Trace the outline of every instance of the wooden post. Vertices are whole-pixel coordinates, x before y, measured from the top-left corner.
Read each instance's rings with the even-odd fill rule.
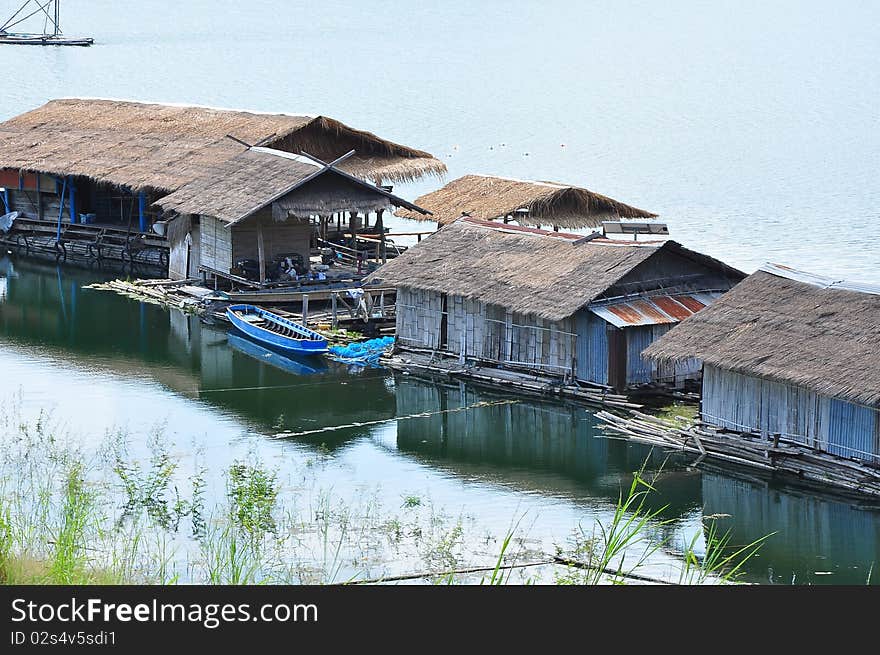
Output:
[[[309,299],[309,294],[302,294],[302,325],[307,326],[308,317]]]
[[[377,220],[376,225],[380,235],[379,248],[379,255],[383,264],[387,262],[386,240],[384,226],[383,216],[384,210],[380,208],[377,212]]]
[[[266,266],[262,221],[258,219],[257,226],[257,243],[259,266],[259,277],[260,275],[259,283],[262,285],[266,279]]]
[[[337,293],[333,292],[331,295],[331,308],[332,320],[331,325],[333,329],[336,329],[338,325],[337,297]]]
[[[358,231],[357,226],[359,213],[355,212],[349,212],[349,225],[351,233],[351,248],[357,251],[357,233]]]
[[[383,319],[385,316],[385,294],[384,290],[380,292],[380,315]]]
[[[43,205],[41,195],[41,175],[38,171],[35,175],[36,177],[36,203],[37,215],[38,219],[42,220],[44,216],[43,215]]]

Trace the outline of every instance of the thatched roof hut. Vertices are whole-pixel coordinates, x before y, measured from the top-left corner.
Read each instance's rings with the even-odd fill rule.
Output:
[[[746,279],[708,308],[687,319],[644,351],[646,357],[667,361],[695,357],[710,365],[743,374],[805,387],[817,393],[873,406],[880,406],[880,357],[876,348],[880,342],[880,288],[866,285],[853,285],[768,264]]]
[[[0,168],[39,172],[61,176],[75,175],[136,190],[173,191],[199,177],[243,151],[246,147],[228,135],[252,145],[263,145],[294,153],[305,151],[329,162],[353,149],[357,152],[339,167],[352,174],[378,181],[403,181],[445,172],[445,165],[428,153],[397,144],[367,132],[354,129],[334,119],[321,116],[275,114],[111,100],[62,99],[51,101],[38,108],[0,124]]]
[[[718,261],[687,249],[674,241],[656,242],[615,241],[603,238],[584,239],[583,235],[550,232],[465,218],[443,228],[400,256],[390,261],[368,277],[366,281],[458,296],[504,307],[514,312],[534,315],[550,321],[559,321],[573,314],[623,278],[637,266],[661,251],[672,252],[694,262],[708,265],[738,280],[744,274]]]
[[[656,214],[630,206],[584,188],[552,182],[525,181],[482,175],[466,175],[449,183],[440,189],[417,198],[416,203],[432,212],[430,219],[403,209],[397,212],[397,216],[418,220],[435,220],[441,225],[448,225],[465,215],[484,220],[511,218],[520,224],[532,226],[551,225],[568,229],[576,229],[598,226],[604,220],[643,218],[655,218]]]
[[[354,176],[335,166],[321,164],[306,157],[264,147],[253,147],[212,168],[209,173],[185,185],[170,195],[161,198],[154,203],[166,212],[174,211],[180,214],[201,214],[214,217],[228,224],[237,223],[270,204],[277,205],[279,210],[304,218],[316,215],[327,216],[335,212],[356,211],[364,213],[404,206],[411,212],[428,213],[424,209]],[[325,180],[326,176],[333,177],[333,181]]]

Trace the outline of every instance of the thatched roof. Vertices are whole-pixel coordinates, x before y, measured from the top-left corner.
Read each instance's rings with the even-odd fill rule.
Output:
[[[244,146],[225,136],[231,135],[250,144],[268,146],[295,153],[306,151],[329,162],[353,149],[358,153],[341,167],[355,175],[376,180],[403,181],[446,171],[444,164],[427,153],[384,140],[371,133],[353,129],[332,118],[259,113],[195,107],[108,100],[64,99],[51,101],[43,106],[0,124],[0,168],[19,169],[57,175],[75,175],[130,188],[172,191],[204,174],[211,167],[226,161],[243,150]]]
[[[441,225],[452,223],[466,214],[477,219],[490,220],[513,216],[518,223],[531,226],[550,225],[571,229],[598,226],[604,220],[615,220],[623,218],[654,218],[656,214],[630,206],[583,188],[551,182],[525,181],[481,175],[467,175],[450,182],[440,189],[417,198],[416,203],[432,212],[431,220],[435,220]],[[428,220],[423,216],[400,209],[395,215],[416,220]]]
[[[338,211],[354,211],[365,212],[405,205],[412,211],[425,211],[383,189],[350,175],[334,166],[322,165],[305,157],[263,147],[255,147],[240,153],[226,161],[211,167],[204,175],[153,203],[166,211],[175,211],[181,214],[198,214],[212,216],[228,223],[234,223],[275,202],[282,208],[304,218],[314,215],[329,215]]]
[[[659,360],[673,360],[696,357],[709,364],[751,376],[760,376],[779,382],[803,386],[821,394],[875,406],[880,405],[880,290],[856,291],[778,267],[767,267],[750,276],[709,307],[683,322],[646,349],[645,355]]]
[[[466,218],[444,227],[366,277],[366,282],[432,291],[466,297],[501,306],[518,313],[531,314],[553,321],[564,319],[595,299],[640,264],[661,251],[672,251],[727,271],[734,271],[720,262],[686,249],[672,241],[650,243],[646,242],[617,241],[601,238],[583,241],[583,235],[550,232]]]

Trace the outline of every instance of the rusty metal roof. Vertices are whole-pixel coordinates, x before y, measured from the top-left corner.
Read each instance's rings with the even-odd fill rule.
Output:
[[[632,298],[589,306],[591,312],[618,328],[677,323],[687,318],[712,303],[722,293],[718,292],[703,292],[698,293]]]

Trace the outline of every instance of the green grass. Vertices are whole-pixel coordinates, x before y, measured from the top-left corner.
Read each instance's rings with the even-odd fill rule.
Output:
[[[348,501],[317,485],[314,465],[286,471],[272,470],[254,456],[214,473],[213,488],[224,490],[207,500],[208,470],[195,464],[184,474],[172,446],[158,429],[147,441],[147,455],[132,456],[127,435],[115,435],[97,453],[83,454],[46,415],[28,423],[6,416],[0,414],[0,432],[5,438],[0,454],[0,584],[206,583],[211,584],[336,583],[384,577],[389,569],[420,574],[427,581],[454,583],[468,581],[496,585],[513,583],[514,568],[542,554],[527,548],[528,541],[517,520],[492,553],[494,537],[477,538],[479,528],[471,516],[449,514],[434,505],[428,493],[404,495],[400,507],[384,508],[374,494],[360,491]],[[667,546],[663,508],[654,508],[654,479],[642,468],[622,491],[610,519],[577,529],[574,547],[565,556],[581,564],[564,569],[554,578],[558,584],[628,584],[655,552]],[[764,540],[739,548],[730,548],[730,534],[719,535],[713,523],[705,529],[706,555],[696,556],[693,541],[681,560],[680,584],[701,584],[734,581]],[[458,571],[476,563],[490,568],[485,577],[460,575]]]
[[[698,418],[698,407],[692,404],[676,402],[672,404],[661,407],[656,410],[655,414],[658,418],[670,421],[678,422],[678,419],[685,419],[692,422]]]

